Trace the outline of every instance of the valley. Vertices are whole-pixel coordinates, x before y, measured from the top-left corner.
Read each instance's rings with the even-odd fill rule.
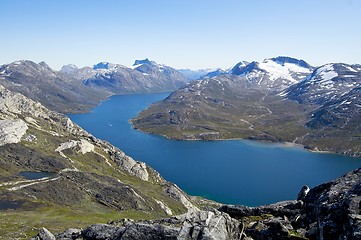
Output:
[[[242,226],[248,235],[256,238],[267,228],[271,235],[283,233],[286,239],[309,237],[313,239],[320,232],[329,234],[328,230],[312,227],[316,222],[315,218],[298,218],[306,213],[313,215],[334,185],[338,192],[345,191],[346,195],[338,200],[351,211],[355,211],[353,195],[358,196],[359,171],[355,171],[338,180],[322,184],[360,166],[359,159],[339,155],[311,153],[296,147],[244,141],[208,141],[227,139],[248,139],[261,141],[300,144],[311,150],[324,151],[360,157],[359,93],[360,65],[330,64],[315,68],[302,60],[285,57],[267,58],[261,63],[243,61],[228,70],[205,70],[201,79],[192,81],[173,68],[147,60],[136,60],[133,67],[103,62],[90,67],[79,68],[73,65],[66,65],[59,71],[53,70],[43,62],[18,61],[0,66],[0,210],[0,236],[5,239],[14,238],[27,239],[38,234],[38,239],[52,238],[52,232],[59,233],[57,239],[67,239],[70,233],[85,239],[92,239],[96,235],[116,231],[99,239],[115,239],[124,236],[134,237],[133,228],[138,229],[137,234],[152,231],[155,236],[167,234],[175,236],[182,233],[185,240],[193,233],[186,223],[195,224],[203,229],[217,229],[216,233],[198,232],[195,236],[210,236],[213,240],[221,236],[230,238],[245,234],[234,230]],[[266,206],[261,205],[295,198],[299,189],[305,184],[313,188],[308,198]],[[349,236],[359,224],[350,224],[341,229],[330,227],[341,236]],[[334,215],[322,216],[322,225],[341,217],[337,210]],[[90,118],[83,124],[80,116],[69,113],[87,113]],[[217,201],[258,207],[223,205],[206,198]],[[251,219],[264,226],[264,230],[254,229]],[[136,102],[134,97],[149,98],[147,104]],[[99,108],[99,122],[89,121],[93,113],[97,114]],[[331,198],[325,205],[339,210],[340,205],[334,206]],[[110,113],[121,116],[123,120],[108,118]],[[340,188],[346,179],[352,179],[347,188]],[[80,127],[62,113],[66,113],[87,130]],[[150,93],[166,91],[154,99]],[[287,230],[273,229],[271,225],[284,226]],[[111,102],[116,98],[129,100],[121,103]],[[345,219],[357,221],[351,212]],[[166,138],[185,140],[207,140],[203,141],[173,141]],[[104,224],[87,227],[96,221]],[[253,190],[265,186],[259,194]],[[110,135],[122,141],[113,140],[106,135]],[[110,109],[102,111],[102,107],[108,105]],[[290,221],[280,220],[287,215]],[[60,233],[70,227],[74,230]],[[226,222],[217,228],[219,221]],[[159,134],[167,138],[147,134]]]

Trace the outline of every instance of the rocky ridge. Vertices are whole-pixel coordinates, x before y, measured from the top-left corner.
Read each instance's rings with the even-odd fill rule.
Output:
[[[58,112],[69,113],[80,113],[88,111],[110,95],[172,91],[184,85],[189,80],[176,70],[170,67],[146,60],[136,60],[136,65],[130,68],[117,64],[102,62],[90,67],[79,68],[71,64],[63,66],[60,71],[56,71],[50,68],[45,62],[37,63],[28,60],[18,61],[0,66],[0,84],[12,91],[18,92],[36,101],[40,102],[48,108]]]
[[[114,215],[151,216],[165,216],[182,213],[189,209],[198,210],[193,200],[175,185],[167,182],[154,170],[144,163],[136,161],[117,148],[106,142],[96,138],[82,129],[65,116],[59,113],[49,110],[40,104],[18,93],[11,92],[0,85],[0,126],[1,130],[0,139],[0,205],[4,203],[20,203],[14,211],[0,211],[1,218],[0,225],[0,236],[21,237],[15,234],[26,234],[39,224],[43,224],[49,219],[58,218],[59,227],[69,224],[67,214],[80,217],[84,215],[88,216],[84,221],[86,222],[103,212]],[[51,176],[33,179],[24,179],[21,172],[40,173],[52,173]],[[15,224],[20,221],[27,222],[27,226],[21,226],[22,230]],[[11,224],[12,232],[6,226]],[[55,216],[51,211],[59,211]]]
[[[301,190],[297,200],[281,202],[265,206],[253,207],[234,205],[222,205],[218,210],[210,208],[204,211],[190,211],[185,214],[169,218],[147,221],[137,221],[126,219],[112,221],[107,224],[95,224],[83,229],[69,229],[61,233],[54,235],[45,229],[41,229],[37,236],[33,239],[41,240],[50,239],[96,239],[100,240],[127,239],[218,239],[277,240],[316,239],[320,240],[333,239],[361,239],[361,169],[357,169],[333,181],[319,185],[312,189],[305,186]]]
[[[0,66],[0,84],[12,91],[21,93],[26,96],[34,100],[55,111],[68,112],[84,112],[97,105],[99,101],[105,98],[109,95],[108,93],[87,87],[80,81],[56,71],[52,69],[44,62],[38,64],[31,61],[23,60],[25,61],[18,61]]]

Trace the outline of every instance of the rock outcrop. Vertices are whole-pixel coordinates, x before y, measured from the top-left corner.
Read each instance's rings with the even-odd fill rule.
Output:
[[[264,206],[252,208],[241,206],[222,206],[219,210],[229,214],[231,217],[239,219],[245,223],[245,233],[249,236],[255,239],[326,239],[361,239],[361,167],[347,174],[336,180],[322,184],[308,191],[307,187],[303,187],[301,191],[301,200],[280,203]]]
[[[185,214],[165,219],[146,221],[136,221],[125,219],[110,222],[106,224],[95,224],[83,230],[68,230],[56,235],[56,239],[76,239],[70,237],[70,233],[77,232],[76,237],[82,239],[114,240],[141,239],[213,239],[276,240],[319,239],[317,240],[342,239],[361,240],[361,168],[349,173],[336,180],[323,184],[311,189],[305,186],[301,190],[297,200],[281,202],[265,206],[253,207],[230,205],[224,205],[217,210],[209,208],[208,210],[192,210]],[[42,240],[40,231],[36,239]]]
[[[26,124],[23,120],[17,119],[15,120],[0,120],[0,146],[11,143],[16,143],[20,142],[21,138],[25,135],[26,131],[28,128]]]
[[[99,216],[99,211],[114,214],[144,216],[166,217],[170,215],[183,213],[190,209],[197,209],[191,199],[176,186],[162,178],[160,174],[143,162],[137,161],[127,155],[119,149],[106,142],[96,138],[78,126],[64,115],[47,109],[41,104],[26,97],[21,94],[10,91],[0,85],[0,201],[10,202],[15,201],[21,202],[14,218],[7,218],[5,211],[0,211],[1,218],[5,220],[0,223],[0,235],[10,238],[16,238],[20,235],[14,235],[15,230],[2,230],[3,225],[9,226],[14,224],[7,221],[24,221],[18,217],[31,205],[39,215],[44,214],[44,223],[52,214],[43,213],[53,208],[63,214],[70,212],[75,216]],[[31,215],[25,219],[26,223],[24,228],[16,233],[31,231],[35,226],[34,220],[40,217]],[[51,176],[37,179],[28,179],[20,174],[22,172],[40,173],[44,172],[51,173]],[[43,230],[39,237],[50,236],[47,231]],[[66,218],[59,217],[62,224],[68,224]],[[104,214],[102,218],[108,216]]]
[[[242,228],[240,221],[230,218],[227,214],[214,210],[209,211],[189,211],[188,213],[178,216],[159,220],[147,221],[135,221],[127,219],[124,219],[120,221],[111,222],[107,224],[95,224],[81,231],[81,232],[73,230],[68,230],[55,236],[57,240],[74,239],[72,236],[76,236],[77,238],[91,240],[95,239],[100,240],[111,240],[150,239],[161,239],[196,240],[200,239],[215,240],[239,239],[241,234]],[[33,239],[44,240],[47,238],[42,238],[44,230],[41,230],[37,236]]]

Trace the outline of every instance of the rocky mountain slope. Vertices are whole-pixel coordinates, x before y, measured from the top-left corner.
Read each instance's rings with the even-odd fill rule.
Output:
[[[339,98],[361,84],[361,67],[358,65],[351,65],[339,63],[327,64],[316,69],[302,81],[289,87],[283,94],[287,96],[290,99],[295,100],[301,103],[311,103],[321,105]]]
[[[121,65],[104,62],[99,63],[91,67],[78,68],[74,65],[65,65],[59,72],[52,69],[43,62],[38,64],[31,61],[19,61],[0,66],[0,84],[13,91],[18,92],[36,101],[38,101],[48,108],[59,112],[68,113],[73,113],[86,112],[97,105],[100,101],[113,94],[126,94],[155,92],[172,91],[184,85],[189,80],[176,70],[170,67],[158,64],[145,58],[145,60],[136,60],[134,67],[130,68]]]
[[[137,221],[126,219],[112,221],[107,224],[95,224],[83,229],[69,229],[54,235],[43,227],[34,239],[40,240],[51,239],[63,240],[68,239],[86,239],[111,240],[120,239],[124,240],[133,239],[211,239],[218,240],[223,239],[234,240],[238,239],[251,240],[286,240],[317,239],[321,240],[332,239],[361,239],[361,217],[360,213],[361,189],[361,169],[357,169],[333,181],[319,185],[312,189],[304,186],[301,190],[296,200],[281,202],[265,206],[253,207],[230,205],[221,206],[218,210],[210,208],[205,211],[189,211],[185,214],[165,219],[146,221]]]
[[[70,119],[63,115],[49,110],[40,104],[18,93],[11,92],[0,85],[0,236],[11,239],[18,238],[28,238],[39,226],[45,226],[52,230],[57,230],[74,224],[79,227],[84,226],[94,221],[102,221],[122,217],[148,218],[163,217],[184,212],[188,209],[199,209],[191,202],[193,201],[175,185],[167,182],[154,170],[144,163],[136,161],[115,147],[104,141],[97,139],[73,123]]]
[[[311,149],[329,151],[356,156],[361,156],[360,107],[358,95],[361,82],[361,69],[359,65],[336,64],[327,64],[312,71],[312,67],[303,61],[284,57],[265,59],[262,63],[253,62],[245,66],[241,64],[233,68],[232,73],[219,75],[215,77],[190,83],[171,94],[168,98],[149,107],[132,120],[134,127],[146,132],[154,133],[177,139],[217,139],[240,138],[261,139],[275,141],[284,141],[302,144]]]
[[[36,101],[40,101],[47,107],[54,110],[64,112],[84,112],[97,105],[99,101],[100,101],[110,94],[85,86],[82,82],[53,70],[43,62],[38,64],[31,61],[18,61],[10,64],[0,65],[0,84],[13,91],[18,92]]]

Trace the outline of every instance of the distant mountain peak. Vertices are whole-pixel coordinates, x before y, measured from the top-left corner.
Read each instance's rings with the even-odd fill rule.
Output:
[[[312,66],[308,64],[308,63],[301,59],[298,59],[286,56],[279,56],[277,57],[264,60],[271,60],[283,66],[286,64],[284,63],[288,63],[297,65],[301,67],[308,68],[308,69],[312,68]]]
[[[143,64],[147,64],[150,65],[154,64],[154,62],[149,60],[147,57],[146,59],[140,60],[135,60],[134,64],[132,65],[135,66]]]
[[[252,71],[253,70],[257,68],[258,68],[258,62],[253,61],[253,62],[246,64],[243,63],[245,62],[240,62],[235,65],[230,71],[231,74],[238,75],[245,75]]]
[[[79,69],[76,65],[72,64],[66,64],[68,65],[63,65],[60,71],[60,72],[71,73],[78,70]]]
[[[50,69],[52,69],[44,62],[46,61],[43,61],[39,62],[39,65],[45,68]]]
[[[101,62],[92,66],[94,67],[93,68],[94,70],[99,69],[109,69],[109,64],[111,63],[107,62]]]

